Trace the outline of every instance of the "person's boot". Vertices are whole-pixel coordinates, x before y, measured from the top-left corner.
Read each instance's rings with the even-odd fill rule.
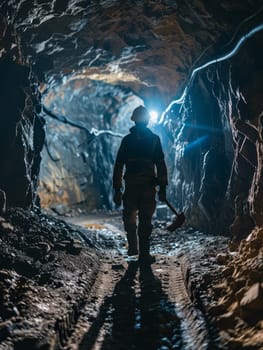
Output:
[[[149,237],[139,237],[139,262],[143,264],[151,264],[155,262],[156,261],[154,256],[150,255],[150,246]]]

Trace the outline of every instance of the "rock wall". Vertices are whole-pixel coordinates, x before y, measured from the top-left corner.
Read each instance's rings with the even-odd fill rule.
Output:
[[[40,186],[38,190],[42,207],[52,208],[62,214],[74,206],[84,205],[87,210],[112,208],[112,174],[115,158],[121,139],[120,135],[127,133],[129,128],[132,124],[130,116],[134,107],[143,102],[130,92],[120,88],[87,79],[72,79],[48,92],[43,99],[45,106],[55,114],[61,121],[46,116],[47,120],[46,128],[47,132],[45,147],[42,154],[43,158],[40,175]],[[111,130],[116,130],[117,134],[111,134]]]
[[[38,116],[40,105],[38,83],[31,70],[44,82],[51,95],[64,82],[70,82],[70,88],[45,104],[54,112],[86,127],[126,133],[129,127],[123,120],[127,120],[138,96],[144,100],[147,106],[162,109],[183,87],[193,67],[205,62],[218,53],[223,52],[229,43],[257,24],[262,22],[261,0],[228,1],[224,0],[219,3],[203,0],[177,2],[165,1],[93,1],[89,3],[74,1],[16,1],[3,0],[0,5],[0,69],[2,78],[0,84],[1,119],[0,158],[1,166],[0,187],[6,194],[8,205],[29,206],[38,201],[36,193],[40,161],[40,154],[44,141],[43,120]],[[243,237],[256,225],[262,225],[262,169],[262,92],[260,80],[262,76],[261,38],[257,35],[246,44],[235,58],[201,71],[195,79],[181,108],[174,106],[166,116],[164,126],[166,131],[159,129],[164,139],[170,175],[170,196],[180,209],[185,209],[189,224],[208,231],[218,232],[227,231],[230,226],[232,234],[237,237]],[[68,205],[85,201],[89,208],[111,208],[111,174],[119,138],[100,135],[91,142],[90,133],[48,118],[43,113],[43,118],[47,119],[48,136],[43,154],[40,192],[43,205],[56,206],[64,202]]]
[[[246,236],[254,226],[262,226],[262,134],[263,90],[260,81],[262,77],[262,34],[259,33],[247,42],[238,53],[232,59],[210,67],[198,73],[183,105],[173,105],[166,117],[164,124],[170,138],[167,139],[168,148],[173,147],[174,153],[170,155],[170,167],[172,190],[170,196],[176,199],[178,207],[185,208],[189,223],[198,228],[215,233],[230,231],[233,236],[238,239]]]
[[[0,104],[1,108],[0,113],[1,124],[0,133],[0,189],[5,192],[7,205],[12,206],[30,207],[37,202],[36,189],[38,182],[39,167],[41,158],[40,153],[44,141],[43,120],[36,115],[39,110],[39,96],[37,90],[37,84],[29,65],[24,58],[19,39],[9,21],[4,17],[0,15]]]

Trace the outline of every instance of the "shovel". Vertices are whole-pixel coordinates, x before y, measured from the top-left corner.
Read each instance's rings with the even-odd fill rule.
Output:
[[[176,216],[176,217],[173,221],[166,229],[171,232],[175,231],[177,228],[181,227],[185,220],[185,216],[183,212],[179,214],[176,210],[166,198],[165,202],[166,204],[172,211]]]

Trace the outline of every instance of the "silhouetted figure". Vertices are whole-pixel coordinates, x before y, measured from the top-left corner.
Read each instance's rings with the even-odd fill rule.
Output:
[[[130,129],[130,133],[123,138],[116,159],[113,176],[114,202],[118,207],[123,199],[123,215],[124,227],[127,234],[128,246],[128,256],[134,256],[138,255],[137,234],[139,241],[139,261],[145,263],[152,263],[155,259],[149,254],[150,245],[149,240],[152,230],[152,225],[151,221],[156,207],[155,197],[157,184],[159,188],[158,196],[160,201],[165,201],[166,197],[167,175],[167,170],[164,158],[164,155],[159,137],[146,127],[150,118],[148,110],[144,106],[139,106],[132,113],[131,120],[135,122],[135,126]],[[125,191],[122,195],[123,178],[125,182]],[[125,175],[122,174],[125,166]],[[137,224],[137,214],[138,216],[138,227]]]

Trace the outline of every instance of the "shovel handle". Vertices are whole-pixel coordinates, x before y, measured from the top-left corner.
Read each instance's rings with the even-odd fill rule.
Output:
[[[179,216],[179,214],[169,201],[166,199],[165,202],[167,205],[172,211],[176,216]]]

